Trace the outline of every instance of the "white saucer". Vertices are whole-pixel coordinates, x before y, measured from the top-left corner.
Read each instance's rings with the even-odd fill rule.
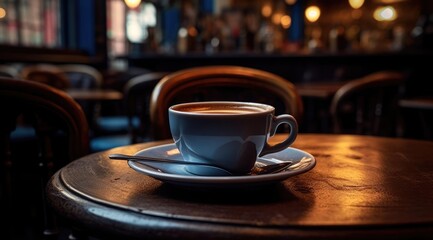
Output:
[[[145,174],[161,181],[177,185],[190,186],[233,187],[262,185],[281,181],[293,176],[304,173],[312,169],[316,164],[315,158],[310,154],[304,151],[290,147],[282,151],[266,155],[258,159],[256,164],[260,165],[264,165],[276,163],[284,161],[292,161],[293,165],[281,172],[259,175],[229,176],[201,176],[192,174],[186,170],[186,165],[178,164],[154,163],[146,162],[146,164],[140,163],[139,161],[129,160],[128,163],[130,167],[138,172]],[[183,160],[175,144],[164,144],[139,151],[134,155],[164,158],[175,160]]]

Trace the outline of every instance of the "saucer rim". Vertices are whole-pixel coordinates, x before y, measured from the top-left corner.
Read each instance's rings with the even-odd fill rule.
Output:
[[[145,165],[133,160],[129,160],[128,163],[129,167],[138,172],[149,176],[161,181],[184,185],[185,184],[215,184],[219,185],[230,184],[234,184],[257,183],[261,184],[269,182],[281,181],[293,176],[295,176],[309,171],[314,168],[316,164],[316,160],[314,156],[307,152],[293,147],[289,147],[281,151],[297,152],[304,156],[311,158],[311,162],[306,166],[300,169],[291,170],[289,169],[278,173],[274,173],[259,175],[226,176],[210,176],[186,175],[162,172],[153,167]],[[155,146],[138,151],[134,155],[142,154],[144,152],[150,151],[154,149],[171,147],[169,148],[177,148],[174,143],[169,143]],[[266,161],[271,161],[270,159],[266,159],[266,154],[258,160],[263,159]]]

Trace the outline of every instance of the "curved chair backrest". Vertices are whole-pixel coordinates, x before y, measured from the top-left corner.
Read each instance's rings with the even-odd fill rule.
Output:
[[[145,138],[149,138],[151,125],[150,122],[150,100],[152,92],[154,88],[161,79],[169,73],[165,72],[148,72],[134,77],[128,81],[124,88],[124,97],[126,105],[126,110],[128,118],[128,122],[129,132],[131,135],[131,142],[134,143],[141,142]],[[134,126],[133,121],[134,117],[139,117],[139,124],[138,128]]]
[[[79,105],[70,97],[65,93],[54,88],[43,84],[17,79],[1,77],[0,80],[0,105],[3,112],[1,120],[12,123],[20,114],[25,114],[35,116],[37,121],[31,123],[37,128],[39,124],[44,124],[45,128],[48,123],[54,128],[63,127],[67,133],[68,143],[68,156],[71,160],[82,156],[88,152],[88,124],[84,113]],[[7,126],[2,124],[2,127]]]
[[[330,110],[334,132],[339,133],[347,133],[373,135],[395,136],[396,132],[396,123],[398,103],[398,99],[402,93],[406,76],[404,73],[395,71],[382,71],[369,74],[361,78],[350,80],[337,91],[334,96],[331,103]]]
[[[18,71],[15,67],[7,65],[0,65],[0,77],[17,77],[18,75]]]
[[[300,120],[303,113],[303,106],[302,101],[294,85],[289,81],[279,76],[272,73],[257,69],[237,66],[223,66],[213,66],[197,67],[178,71],[170,74],[165,77],[156,85],[152,95],[150,108],[152,128],[155,130],[153,134],[155,139],[164,139],[171,138],[168,122],[168,109],[171,105],[182,102],[201,101],[228,100],[231,101],[244,101],[266,103],[274,106],[276,110],[276,114],[288,113]]]
[[[71,84],[69,80],[62,70],[54,65],[46,64],[38,64],[34,65],[25,66],[21,71],[21,78],[49,85],[56,88],[64,90],[71,87]]]
[[[100,88],[103,83],[103,77],[101,73],[95,68],[89,65],[79,64],[65,64],[56,66],[63,71],[68,77],[73,88],[82,88],[86,89],[95,88]]]
[[[38,214],[34,218],[30,213],[26,218],[35,220],[34,225],[45,228],[35,230],[49,233],[52,229],[51,215],[47,210],[44,199],[45,184],[55,171],[73,160],[83,156],[89,152],[88,122],[80,106],[64,92],[47,85],[35,82],[12,78],[0,77],[0,107],[2,114],[0,121],[0,172],[1,180],[5,181],[6,189],[13,189],[4,193],[11,208],[15,210],[9,214],[17,214],[16,209],[26,209],[30,212],[36,210]],[[15,133],[31,127],[31,136],[27,138],[19,138]],[[10,222],[15,229],[16,222]],[[19,179],[14,182],[10,179]],[[19,195],[15,196],[19,193],[27,193]]]

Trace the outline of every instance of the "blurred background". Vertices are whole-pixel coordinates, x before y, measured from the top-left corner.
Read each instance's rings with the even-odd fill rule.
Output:
[[[184,0],[0,0],[0,65],[19,76],[24,67],[41,63],[54,65],[75,64],[87,65],[97,70],[101,76],[98,84],[101,88],[123,91],[127,82],[135,76],[151,72],[168,73],[186,68],[207,65],[234,65],[250,67],[275,73],[296,84],[328,82],[342,82],[359,78],[378,71],[397,70],[408,75],[404,92],[404,98],[432,96],[433,90],[428,85],[433,76],[430,65],[433,51],[433,1],[425,0]],[[304,98],[308,112],[315,112],[308,106],[310,98]],[[319,131],[319,129],[306,127],[305,131]],[[112,112],[115,107],[104,107]]]
[[[200,53],[208,55],[225,53],[236,54],[252,53],[261,54],[296,54],[393,52],[411,49],[432,48],[432,1],[424,0],[238,0],[142,0],[76,0],[0,0],[0,29],[1,61],[31,61],[29,54],[36,53],[44,49],[43,53],[48,57],[60,50],[72,58],[58,59],[45,59],[49,61],[78,62],[87,62],[103,67],[115,66],[121,68],[122,60],[129,56],[139,56],[143,54],[160,54],[167,55]],[[15,54],[6,57],[7,51]]]
[[[91,66],[101,74],[100,88],[123,91],[126,84],[132,77],[149,72],[162,72],[167,73],[191,67],[207,65],[234,65],[250,67],[275,73],[294,83],[342,82],[359,78],[378,71],[396,70],[407,74],[404,97],[433,96],[433,90],[428,85],[433,76],[431,69],[433,42],[433,1],[425,0],[186,0],[0,0],[0,64],[18,74],[25,66],[42,63],[55,65],[76,64]],[[306,128],[305,131],[319,131],[315,128]],[[108,107],[109,111],[113,112],[114,107]],[[307,106],[310,99],[305,99]]]

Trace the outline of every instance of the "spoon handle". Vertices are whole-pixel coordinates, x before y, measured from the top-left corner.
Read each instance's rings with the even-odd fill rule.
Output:
[[[141,161],[156,162],[160,162],[177,164],[192,165],[197,165],[212,166],[214,165],[204,163],[196,162],[190,162],[186,161],[169,159],[157,158],[150,157],[144,156],[129,155],[123,154],[110,154],[109,157],[110,159],[119,160],[136,160]]]

